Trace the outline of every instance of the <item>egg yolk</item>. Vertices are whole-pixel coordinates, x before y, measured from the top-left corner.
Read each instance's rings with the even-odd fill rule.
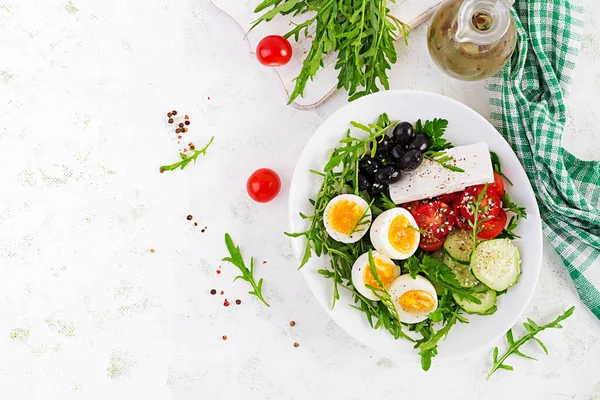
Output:
[[[348,200],[340,200],[331,206],[327,218],[328,218],[328,222],[332,229],[344,235],[350,235],[360,221],[364,211],[362,207],[356,203]]]
[[[378,276],[383,285],[387,287],[391,282],[394,277],[395,264],[391,264],[377,257],[373,257],[373,261],[375,264]],[[364,271],[364,281],[366,285],[369,285],[374,287],[379,288],[380,286],[375,278],[372,273],[369,264],[366,264]]]
[[[408,312],[428,312],[432,310],[435,305],[435,301],[432,295],[428,292],[421,290],[410,290],[401,295],[399,299],[399,303],[404,310]]]
[[[391,245],[398,251],[402,253],[406,253],[410,251],[416,241],[416,231],[410,227],[410,223],[406,217],[402,215],[398,215],[392,221],[388,233],[388,239]]]

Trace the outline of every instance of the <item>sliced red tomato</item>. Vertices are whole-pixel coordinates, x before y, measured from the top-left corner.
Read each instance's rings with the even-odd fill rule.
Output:
[[[462,191],[457,191],[459,192],[456,192],[440,195],[437,200],[447,204],[450,204],[462,194]]]
[[[507,215],[504,210],[500,209],[499,215],[495,217],[490,220],[484,222],[480,225],[482,230],[476,236],[483,239],[492,239],[498,236],[502,231],[506,225],[507,221]]]
[[[478,215],[478,219],[490,219],[497,216],[501,208],[501,204],[499,196],[494,190],[490,190],[488,185],[488,187],[481,202]],[[473,221],[474,219],[473,210],[473,206],[477,200],[485,185],[477,185],[469,188],[464,191],[460,198],[460,203],[459,208],[462,215],[468,220]]]
[[[425,251],[432,252],[441,248],[445,241],[445,237],[439,238],[432,237],[427,235],[422,235],[420,240],[419,247]]]
[[[504,184],[502,176],[495,172],[494,173],[494,183],[488,184],[488,190],[492,190],[496,192],[500,198],[503,196],[504,192]]]
[[[460,201],[460,199],[456,199],[452,204],[452,208],[454,213],[455,223],[456,226],[461,229],[465,230],[470,229],[470,227],[468,223],[468,221],[462,214],[459,209]]]
[[[416,210],[425,203],[425,202],[421,200],[416,200],[418,201],[414,201],[402,204],[401,207],[405,208],[406,209],[410,212],[412,216],[416,218]]]
[[[439,239],[447,235],[454,228],[454,213],[451,208],[447,204],[440,201],[435,201],[427,204],[423,205],[417,209],[415,219],[420,229],[422,229]]]

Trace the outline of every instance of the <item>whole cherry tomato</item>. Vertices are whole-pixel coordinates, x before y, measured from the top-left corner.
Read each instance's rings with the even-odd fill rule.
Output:
[[[287,64],[290,60],[292,56],[292,48],[288,40],[281,36],[277,35],[270,35],[262,39],[258,44],[256,50],[256,55],[259,62],[266,66],[281,66]]]
[[[271,201],[277,196],[281,188],[281,180],[276,172],[267,168],[262,168],[255,171],[249,178],[247,182],[246,188],[249,195],[254,201],[264,203]]]

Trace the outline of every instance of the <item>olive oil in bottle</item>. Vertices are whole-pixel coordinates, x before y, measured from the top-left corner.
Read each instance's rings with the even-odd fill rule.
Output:
[[[509,60],[516,46],[516,30],[510,9],[515,0],[446,0],[438,9],[433,16],[428,29],[428,46],[431,57],[437,66],[443,71],[454,78],[470,81],[483,79],[491,76],[498,72]]]

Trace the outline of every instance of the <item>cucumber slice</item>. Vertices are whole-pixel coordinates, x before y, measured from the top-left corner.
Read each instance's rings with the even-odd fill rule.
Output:
[[[470,301],[460,297],[460,295],[456,293],[453,293],[453,297],[459,306],[468,313],[473,314],[484,314],[490,310],[491,308],[495,306],[497,296],[494,290],[489,289],[482,293],[473,293],[472,295],[480,300],[482,304],[476,304]]]
[[[443,246],[447,254],[454,260],[460,263],[468,265],[470,261],[471,254],[473,250],[473,244],[471,235],[466,231],[459,229],[455,229],[447,235],[446,239]]]
[[[516,283],[521,273],[521,262],[519,250],[509,239],[495,239],[480,243],[476,248],[471,259],[471,268],[474,276],[491,289],[498,291],[503,291]]]
[[[478,284],[480,282],[472,275],[471,269],[469,265],[462,264],[457,262],[453,259],[447,254],[444,257],[443,261],[455,274],[457,279],[462,287],[472,287]]]
[[[435,251],[431,254],[432,256],[440,261],[442,261],[445,255],[445,254],[444,250],[440,248],[441,249],[439,249]]]

